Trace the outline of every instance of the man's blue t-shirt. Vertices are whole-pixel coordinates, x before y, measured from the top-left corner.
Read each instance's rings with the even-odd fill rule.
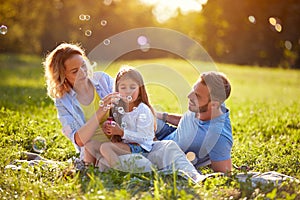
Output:
[[[197,158],[197,163],[202,163],[208,160],[214,161],[218,161],[227,160],[231,158],[231,151],[233,142],[231,124],[229,116],[229,110],[222,106],[222,110],[224,113],[218,117],[213,119],[209,121],[203,121],[196,118],[194,112],[188,111],[184,114],[180,121],[176,130],[171,134],[163,139],[167,139],[175,141],[181,148],[185,153],[190,152],[194,152]]]

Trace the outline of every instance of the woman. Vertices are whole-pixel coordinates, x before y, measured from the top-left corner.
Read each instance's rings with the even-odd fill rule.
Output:
[[[63,127],[62,131],[72,142],[77,150],[80,152],[80,158],[86,162],[84,163],[96,163],[96,159],[100,159],[99,150],[101,143],[110,141],[109,139],[102,131],[99,125],[107,119],[109,110],[107,106],[110,104],[114,93],[112,93],[113,83],[113,79],[108,75],[102,72],[90,73],[91,69],[91,65],[85,54],[83,49],[78,45],[63,43],[58,46],[51,52],[47,56],[44,64],[48,95],[53,98],[58,112],[58,117]],[[104,102],[104,106],[99,107],[99,101]],[[84,145],[86,149],[82,149]]]

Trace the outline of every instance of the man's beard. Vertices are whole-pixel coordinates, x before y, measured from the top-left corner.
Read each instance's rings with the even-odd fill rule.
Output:
[[[207,112],[208,108],[208,106],[209,102],[203,106],[198,107],[198,112],[201,113]]]

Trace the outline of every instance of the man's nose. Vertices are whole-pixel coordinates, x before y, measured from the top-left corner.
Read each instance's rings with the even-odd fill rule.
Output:
[[[193,92],[191,91],[187,96],[188,99],[191,99],[192,98]]]

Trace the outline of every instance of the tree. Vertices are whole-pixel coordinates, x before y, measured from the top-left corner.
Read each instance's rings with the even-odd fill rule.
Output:
[[[300,22],[300,0],[259,0],[209,0],[201,13],[191,13],[183,15],[179,9],[177,16],[162,24],[156,22],[151,10],[151,6],[141,5],[140,0],[112,0],[108,6],[106,1],[85,0],[55,0],[43,1],[21,0],[1,0],[0,10],[1,24],[8,26],[8,33],[0,36],[0,53],[23,53],[44,54],[55,47],[58,43],[65,42],[81,43],[89,51],[109,37],[126,30],[136,28],[153,26],[170,28],[179,31],[200,43],[216,61],[250,65],[254,64],[290,68],[300,68],[300,34],[298,26]],[[169,56],[175,56],[159,51],[151,51],[151,54],[142,54],[138,52],[133,52],[126,58],[139,58]]]
[[[39,41],[35,38],[39,38],[43,31],[43,26],[42,22],[45,16],[43,11],[44,7],[44,3],[41,1],[19,0],[7,0],[3,2],[2,1],[0,9],[1,23],[8,27],[8,31],[6,35],[1,35],[0,40],[1,47],[0,48],[0,52],[25,53],[38,53],[41,47]]]
[[[205,26],[205,32],[206,40],[205,45],[209,52],[216,60],[224,62],[231,62],[241,64],[255,64],[272,66],[291,67],[296,67],[296,59],[300,57],[299,50],[299,45],[298,41],[300,37],[296,24],[299,24],[300,17],[299,8],[300,2],[295,0],[284,1],[276,0],[268,0],[260,1],[246,0],[242,1],[234,0],[229,0],[225,1],[219,0],[209,0],[201,14],[206,19]],[[271,18],[277,20],[273,26],[270,22]],[[292,45],[291,49],[289,46],[290,42]]]

